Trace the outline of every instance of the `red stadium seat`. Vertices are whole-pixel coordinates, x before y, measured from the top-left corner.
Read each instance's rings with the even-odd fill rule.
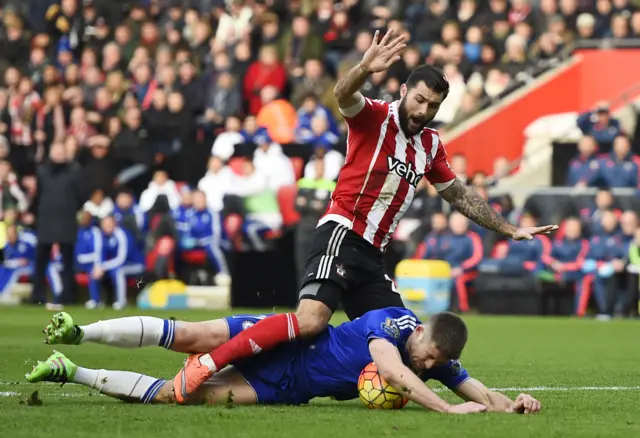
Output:
[[[159,239],[146,258],[146,267],[149,272],[153,272],[155,267],[156,261],[158,257],[168,257],[169,263],[168,269],[169,273],[175,273],[174,258],[172,255],[175,251],[176,243],[174,239],[165,235]]]
[[[182,261],[191,265],[207,265],[207,259],[206,252],[201,249],[195,249],[191,250],[185,251],[180,254],[180,257]]]
[[[508,243],[503,241],[504,242],[497,242],[492,251],[491,256],[492,258],[501,259],[505,257],[507,253],[508,249]]]
[[[241,249],[242,244],[242,230],[243,220],[241,216],[237,214],[231,214],[226,217],[223,224],[225,232],[233,246],[237,250]]]
[[[85,273],[76,273],[75,278],[77,285],[81,287],[88,287],[90,279],[89,274]],[[130,287],[134,287],[138,285],[136,278],[131,277],[127,281],[127,286]]]
[[[284,226],[288,226],[295,225],[300,219],[300,215],[295,208],[295,200],[297,195],[298,189],[296,185],[291,185],[280,188],[277,195]]]
[[[228,163],[229,167],[232,171],[238,175],[242,175],[243,173],[243,163],[245,160],[245,158],[239,157],[235,157],[230,159]]]
[[[300,157],[291,157],[290,160],[292,164],[296,177],[296,181],[302,178],[304,171],[304,160]]]

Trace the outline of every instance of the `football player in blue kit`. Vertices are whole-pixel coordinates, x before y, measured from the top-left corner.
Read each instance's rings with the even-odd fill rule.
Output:
[[[284,344],[273,350],[241,361],[216,374],[190,399],[190,403],[227,403],[231,393],[235,404],[304,404],[316,397],[333,397],[339,401],[358,397],[357,382],[362,369],[371,362],[375,362],[382,377],[407,398],[430,410],[446,413],[475,413],[484,411],[534,413],[540,410],[540,403],[530,395],[521,394],[514,400],[491,390],[470,376],[458,360],[467,340],[467,326],[457,315],[446,312],[433,315],[424,324],[409,309],[392,307],[366,313],[362,317],[335,327],[330,326],[315,338]],[[77,344],[92,342],[127,348],[158,346],[184,353],[210,351],[267,316],[235,316],[204,322],[191,323],[144,316],[136,316],[96,322],[85,326],[76,326],[69,314],[62,312],[55,315],[44,331],[46,344]],[[77,365],[60,353],[55,352],[44,362],[39,362],[27,377],[30,382],[51,381],[83,384],[113,397],[144,403],[171,403],[176,402],[173,382],[131,372],[86,369]],[[431,379],[438,380],[466,401],[460,404],[448,404],[422,382]]]

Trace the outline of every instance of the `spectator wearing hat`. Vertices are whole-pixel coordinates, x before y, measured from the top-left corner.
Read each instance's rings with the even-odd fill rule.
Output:
[[[583,113],[579,115],[576,123],[580,129],[585,135],[589,135],[595,138],[600,145],[613,143],[614,138],[622,133],[620,122],[611,116],[608,103],[600,101],[594,110]]]

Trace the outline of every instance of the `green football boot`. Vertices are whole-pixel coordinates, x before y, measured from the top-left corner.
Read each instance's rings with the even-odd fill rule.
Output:
[[[77,370],[77,366],[74,363],[61,353],[54,350],[53,354],[44,362],[40,361],[35,365],[32,371],[25,376],[30,383],[35,383],[45,381],[52,382],[65,383],[73,380]]]
[[[72,317],[67,312],[60,312],[53,315],[50,324],[47,325],[43,331],[45,335],[45,344],[79,344],[81,341],[84,334],[81,328],[74,324]]]

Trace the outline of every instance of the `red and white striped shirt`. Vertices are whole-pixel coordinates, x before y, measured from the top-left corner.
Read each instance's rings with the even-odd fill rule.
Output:
[[[382,101],[366,99],[354,108],[341,110],[348,124],[347,154],[328,208],[318,225],[333,221],[348,227],[382,251],[390,241],[395,229],[412,202],[416,188],[423,176],[439,191],[446,189],[456,178],[449,165],[444,147],[436,131],[428,128],[414,136],[407,138],[399,127],[398,101],[390,103]]]

